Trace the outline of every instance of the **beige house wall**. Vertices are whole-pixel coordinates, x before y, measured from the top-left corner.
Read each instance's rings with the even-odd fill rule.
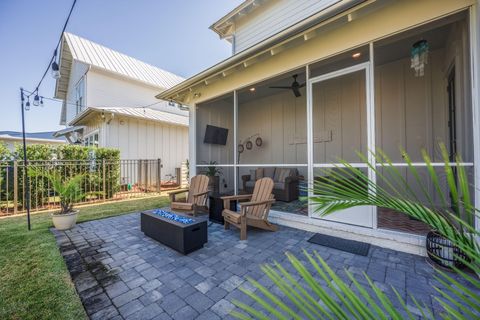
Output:
[[[405,0],[390,3],[382,8],[356,20],[350,22],[337,29],[333,29],[304,42],[300,45],[289,48],[258,63],[253,64],[243,69],[234,72],[228,75],[223,80],[196,87],[195,91],[201,95],[197,98],[193,98],[191,104],[202,102],[265,79],[269,78],[350,49],[381,39],[461,10],[475,4],[475,0],[425,0],[419,1]]]

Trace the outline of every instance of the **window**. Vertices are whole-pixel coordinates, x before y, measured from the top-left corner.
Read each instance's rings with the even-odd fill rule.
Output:
[[[89,146],[98,147],[99,145],[99,136],[98,132],[90,134],[86,136],[85,136],[84,140],[84,144],[85,146]]]
[[[83,111],[85,107],[85,85],[84,78],[82,77],[77,84],[75,88],[75,98],[76,110],[76,114],[77,114]]]

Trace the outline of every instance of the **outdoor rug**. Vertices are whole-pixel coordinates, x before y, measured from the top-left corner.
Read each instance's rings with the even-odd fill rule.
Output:
[[[309,242],[320,245],[351,253],[364,256],[367,256],[370,248],[370,244],[352,240],[344,239],[332,236],[317,233],[311,237],[308,241]]]

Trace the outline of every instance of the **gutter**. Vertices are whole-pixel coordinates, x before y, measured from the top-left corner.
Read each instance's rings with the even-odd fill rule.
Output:
[[[371,4],[377,0],[347,0],[341,1],[315,14],[292,26],[272,36],[253,46],[242,51],[231,57],[224,60],[197,74],[175,86],[164,91],[155,96],[157,99],[170,100],[175,100],[174,95],[200,83],[207,78],[218,74],[223,70],[228,69],[240,64],[245,60],[253,56],[258,55],[268,50],[275,45],[285,41],[310,29],[320,23],[328,20],[357,6],[362,3],[366,2],[366,5]]]

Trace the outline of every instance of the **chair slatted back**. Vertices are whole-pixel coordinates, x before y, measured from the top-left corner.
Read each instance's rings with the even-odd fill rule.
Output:
[[[262,201],[273,199],[273,195],[272,194],[274,183],[272,179],[268,177],[260,179],[256,181],[252,195],[251,202]],[[247,208],[247,215],[260,219],[263,219],[266,211],[270,208],[271,204],[266,204],[264,205],[254,206]]]
[[[194,203],[194,199],[193,195],[199,193],[206,192],[208,189],[209,178],[205,175],[197,175],[193,177],[192,176],[189,189],[187,201],[189,203]],[[206,204],[207,196],[208,195],[204,195],[200,197],[197,197],[195,204],[198,205],[202,206]]]

